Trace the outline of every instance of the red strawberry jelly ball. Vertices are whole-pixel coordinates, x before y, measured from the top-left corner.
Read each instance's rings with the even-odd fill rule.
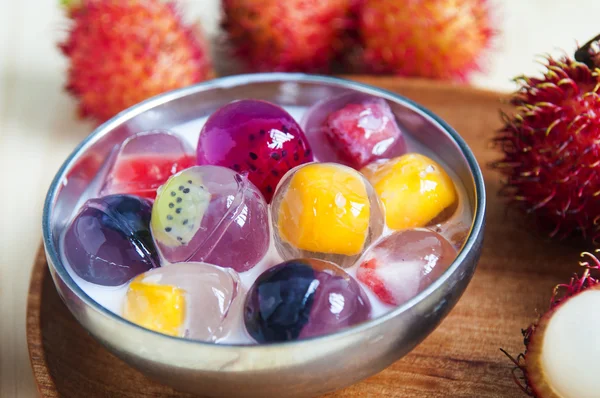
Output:
[[[427,229],[409,229],[396,232],[381,240],[378,244],[367,251],[357,271],[357,279],[366,285],[384,303],[392,305],[400,305],[411,299],[430,285],[451,265],[457,254],[456,250],[442,235]]]
[[[102,190],[101,195],[114,194],[131,194],[151,199],[155,199],[158,187],[164,184],[172,175],[195,165],[196,161],[194,150],[179,137],[165,130],[153,130],[136,134],[126,139],[121,146]]]
[[[404,137],[388,104],[384,99],[364,94],[352,93],[326,99],[316,104],[308,111],[303,120],[303,124],[318,161],[337,162],[352,167],[358,170],[372,162],[381,159],[399,156],[405,152],[406,148]]]
[[[312,152],[304,133],[293,117],[282,108],[266,101],[256,100],[239,100],[223,106],[209,117],[201,131],[197,148],[197,160],[199,165],[215,165],[227,167],[247,176],[252,183],[257,186],[269,203],[277,185],[285,173],[296,166],[313,160]]]
[[[178,155],[135,155],[120,161],[117,167],[113,170],[114,184],[117,189],[115,192],[137,195],[151,199],[155,199],[157,189],[161,184],[165,183],[170,176],[180,171],[188,168],[194,166],[196,160],[194,156],[185,154]]]

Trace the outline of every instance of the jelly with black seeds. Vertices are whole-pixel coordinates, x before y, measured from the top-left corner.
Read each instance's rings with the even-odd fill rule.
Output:
[[[311,149],[302,129],[289,113],[279,106],[266,101],[254,100],[239,100],[224,106],[210,116],[203,127],[199,137],[197,151],[198,165],[217,165],[231,168],[246,176],[257,187],[269,203],[282,176],[293,167],[313,160]]]

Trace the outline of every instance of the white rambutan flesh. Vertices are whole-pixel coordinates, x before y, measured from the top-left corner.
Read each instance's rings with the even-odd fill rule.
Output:
[[[584,260],[578,263],[585,269],[581,275],[575,274],[568,283],[563,283],[555,286],[550,302],[549,310],[527,328],[522,330],[526,351],[513,358],[506,350],[501,349],[515,365],[513,369],[513,378],[519,387],[527,394],[536,398],[600,398],[600,378],[596,377],[597,370],[600,366],[600,311],[600,280],[596,277],[600,269],[600,258],[595,254],[587,251],[580,254]],[[598,248],[595,253],[600,253]]]
[[[541,360],[547,376],[555,390],[561,395],[567,397],[597,397],[600,393],[600,379],[597,374],[597,369],[600,364],[600,311],[600,289],[590,289],[573,297],[558,308],[548,323],[544,339]]]
[[[543,398],[551,397],[570,398],[595,398],[600,397],[600,378],[597,371],[600,366],[600,299],[600,286],[594,286],[566,299],[559,305],[542,317],[532,333],[527,349],[526,360],[526,372],[529,385],[536,397]]]

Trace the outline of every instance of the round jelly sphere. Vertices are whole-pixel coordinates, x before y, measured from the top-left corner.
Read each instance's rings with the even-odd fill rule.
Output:
[[[401,305],[421,292],[437,279],[452,263],[456,257],[457,253],[453,246],[441,235],[433,231],[425,229],[407,229],[409,230],[398,231],[384,238],[366,252],[357,270],[357,278],[364,284],[384,303],[392,305]]]
[[[197,149],[197,160],[200,165],[217,165],[227,167],[246,175],[259,189],[269,203],[279,181],[287,171],[296,166],[313,160],[311,149],[302,129],[289,113],[277,105],[262,100],[239,100],[226,105],[212,114],[205,123],[200,133]]]
[[[144,327],[165,334],[199,340],[215,342],[231,333],[233,325],[237,324],[234,318],[241,316],[242,306],[239,277],[235,271],[204,263],[180,263],[170,265],[149,271],[135,278],[128,287],[123,308],[123,318]]]
[[[376,160],[395,157],[403,154],[406,149],[405,139],[402,131],[398,125],[387,101],[382,98],[359,93],[347,93],[333,97],[325,99],[314,104],[305,114],[302,121],[302,125],[316,157],[319,161],[341,163],[359,169]]]
[[[272,204],[272,223],[277,250],[284,259],[308,257],[331,261],[343,267],[351,266],[358,258],[366,247],[383,232],[384,219],[381,204],[368,181],[358,172],[349,167],[332,163],[310,163],[296,168],[289,172],[278,188]]]
[[[170,263],[194,261],[205,262],[231,268],[239,272],[247,271],[256,265],[265,255],[269,247],[270,239],[267,204],[257,188],[246,178],[228,168],[217,166],[195,166],[175,174],[159,189],[152,210],[151,228],[154,239],[162,257]]]
[[[165,130],[153,130],[136,134],[126,139],[120,147],[102,190],[102,194],[127,193],[154,199],[158,187],[166,182],[171,175],[196,164],[196,156],[192,148],[179,137]]]
[[[86,201],[67,229],[64,239],[64,253],[67,261],[77,275],[88,282],[108,286],[116,286],[124,284],[136,276],[152,268],[159,266],[159,259],[150,231],[150,224],[152,204],[149,200],[131,195],[114,194]]]
[[[457,208],[458,202],[458,194],[454,182],[442,166],[427,156],[415,153],[410,153],[390,160],[373,163],[360,170],[370,182],[384,205],[387,225],[390,229],[397,230],[426,226],[441,223],[451,217]]]
[[[290,341],[332,333],[368,320],[371,313],[371,306],[365,293],[357,282],[342,269],[332,263],[315,259],[294,259],[277,265],[269,269],[259,276],[249,291],[245,301],[244,320],[247,331],[259,343]]]

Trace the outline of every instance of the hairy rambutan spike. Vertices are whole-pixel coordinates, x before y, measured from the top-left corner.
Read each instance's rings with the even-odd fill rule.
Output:
[[[515,366],[512,368],[511,373],[513,379],[516,385],[526,394],[530,396],[534,396],[533,392],[528,384],[527,380],[525,376],[525,357],[523,353],[520,353],[516,358],[511,355],[505,350],[501,348],[500,351],[506,355],[509,359]]]
[[[585,268],[581,275],[574,274],[568,283],[557,284],[553,289],[548,310],[546,314],[556,309],[561,303],[583,291],[592,287],[596,286],[600,283],[600,279],[592,276],[592,272],[600,270],[600,260],[597,255],[590,252],[583,252],[579,255],[585,260],[580,261],[579,265]],[[514,357],[501,347],[500,351],[504,353],[510,360],[515,365],[512,370],[512,377],[519,388],[525,393],[536,398],[534,391],[529,384],[527,376],[527,348],[529,345],[531,337],[535,332],[542,316],[537,317],[536,321],[526,328],[521,330],[525,348],[524,352]],[[600,249],[596,249],[594,253],[600,253]]]
[[[553,309],[566,299],[592,286],[598,284],[599,280],[591,276],[591,270],[598,270],[600,267],[600,261],[597,256],[589,252],[582,252],[580,256],[587,259],[587,261],[580,261],[579,265],[585,268],[581,276],[575,274],[571,279],[569,283],[559,284],[554,288],[550,303],[550,309]],[[599,253],[600,249],[598,249],[594,252]]]
[[[500,113],[504,126],[498,131],[492,141],[503,154],[502,158],[492,163],[491,167],[501,173],[505,179],[499,194],[507,198],[510,205],[518,208],[527,214],[535,215],[540,224],[549,230],[552,237],[565,237],[577,233],[596,242],[600,237],[600,69],[567,57],[557,59],[547,56],[545,65],[546,70],[542,77],[521,76],[514,79],[520,87],[509,100],[514,110],[513,114]]]

